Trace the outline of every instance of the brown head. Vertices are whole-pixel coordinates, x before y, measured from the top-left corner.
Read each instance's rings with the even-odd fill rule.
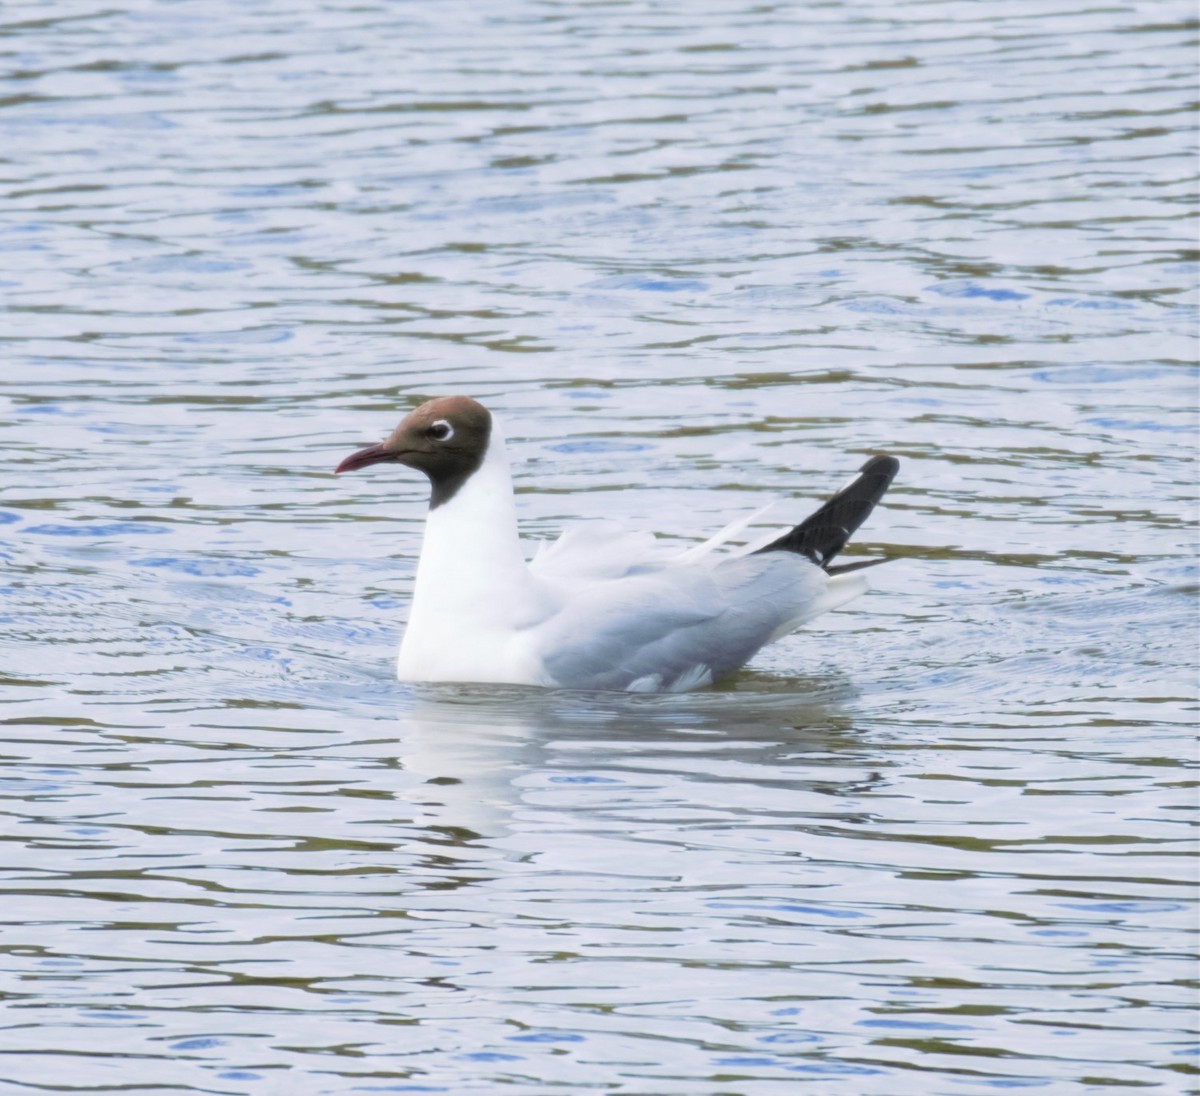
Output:
[[[483,461],[491,434],[491,415],[482,405],[467,396],[434,398],[413,410],[384,442],[358,451],[343,460],[335,470],[335,474],[383,462],[397,463],[421,470],[429,477],[432,488],[430,507],[434,508],[449,500]]]

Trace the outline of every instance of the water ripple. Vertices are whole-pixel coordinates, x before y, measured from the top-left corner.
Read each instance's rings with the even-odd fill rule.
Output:
[[[17,2],[0,13],[5,351],[0,428],[12,458],[0,502],[0,723],[6,1065],[2,1085],[24,1090],[576,1092],[896,1091],[1140,1087],[1181,1092],[1200,1070],[1187,1010],[1194,1004],[1195,248],[1184,221],[1194,196],[1193,16],[1169,5],[717,5],[246,5],[56,6]],[[720,689],[676,698],[394,683],[390,666],[408,604],[426,489],[405,475],[332,479],[338,458],[383,434],[415,399],[448,391],[478,395],[505,416],[527,531],[546,537],[565,520],[611,516],[686,544],[779,496],[773,519],[797,518],[875,451],[897,452],[903,471],[860,548],[894,555],[868,598],[775,646]]]

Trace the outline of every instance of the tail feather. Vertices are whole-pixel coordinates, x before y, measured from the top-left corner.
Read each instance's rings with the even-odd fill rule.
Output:
[[[899,468],[899,460],[890,456],[876,456],[863,465],[856,480],[828,500],[815,512],[791,530],[758,551],[788,551],[803,555],[832,574],[860,569],[882,561],[858,562],[832,567],[826,566],[845,546],[851,536],[865,521],[889,487]]]
[[[861,560],[843,564],[829,565],[824,568],[830,576],[857,571],[879,565],[890,561],[889,557],[877,559]]]

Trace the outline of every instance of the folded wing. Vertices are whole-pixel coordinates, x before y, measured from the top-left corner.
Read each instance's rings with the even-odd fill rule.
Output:
[[[592,586],[573,599],[539,629],[538,654],[551,685],[568,688],[673,691],[709,683],[742,666],[761,646],[862,591],[861,580],[831,579],[806,559],[786,552],[725,559],[716,565],[669,568]]]

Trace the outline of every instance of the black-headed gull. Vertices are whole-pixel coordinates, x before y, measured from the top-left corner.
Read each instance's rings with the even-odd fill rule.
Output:
[[[829,565],[886,491],[899,467],[896,458],[876,455],[863,466],[857,479],[793,529],[741,547],[717,551],[759,515],[737,520],[706,542],[682,551],[662,548],[651,534],[630,534],[604,521],[573,526],[527,561],[519,538],[512,483],[501,430],[490,412],[473,399],[458,396],[434,399],[413,410],[384,442],[358,451],[339,463],[338,473],[388,461],[419,469],[429,477],[432,490],[409,620],[397,661],[400,680],[508,683],[562,688],[676,692],[708,685],[743,666],[761,647],[866,591],[866,580],[855,571],[882,560]]]

